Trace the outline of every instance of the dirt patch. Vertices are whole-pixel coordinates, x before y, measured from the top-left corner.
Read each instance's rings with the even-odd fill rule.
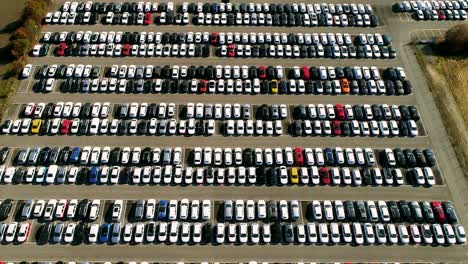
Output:
[[[422,53],[420,49],[416,47],[417,57],[426,74],[433,96],[443,118],[445,126],[459,161],[465,173],[465,177],[468,177],[468,136],[466,132],[468,125],[468,58],[449,58],[429,55],[430,57]]]

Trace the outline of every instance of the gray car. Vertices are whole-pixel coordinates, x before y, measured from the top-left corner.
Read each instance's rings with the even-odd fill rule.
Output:
[[[126,118],[128,114],[129,108],[129,104],[123,104],[120,106],[119,117],[122,118]]]
[[[142,220],[144,215],[145,201],[146,200],[139,200],[136,204],[135,211],[135,215],[134,213],[135,219],[136,220]]]
[[[114,244],[118,244],[120,241],[121,228],[120,223],[116,223],[112,225],[111,242]]]
[[[288,224],[290,223],[284,225],[284,238],[286,243],[294,243],[294,233],[292,224]]]
[[[225,200],[224,205],[224,216],[225,220],[229,220],[228,221],[232,220],[233,216],[233,204],[232,200]]]
[[[29,153],[28,158],[28,163],[31,164],[36,164],[37,162],[37,161],[41,148],[37,147],[33,147]]]
[[[25,164],[28,157],[28,156],[30,149],[29,147],[26,147],[22,149],[18,155],[17,159],[17,163],[20,164]]]
[[[172,159],[172,149],[170,148],[164,148],[163,153],[163,165],[170,164]]]

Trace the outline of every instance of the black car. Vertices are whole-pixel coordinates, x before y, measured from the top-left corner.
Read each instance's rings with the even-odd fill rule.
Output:
[[[290,223],[284,225],[284,240],[282,240],[286,243],[293,243],[294,241],[294,233],[292,224],[288,224]]]
[[[120,164],[121,149],[117,147],[118,148],[114,148],[110,153],[110,158],[109,160],[111,165],[116,165]]]
[[[407,167],[412,168],[417,166],[417,161],[415,156],[413,152],[409,149],[405,149],[403,152],[406,158],[407,166]]]
[[[38,156],[38,160],[39,164],[47,164],[48,159],[50,151],[50,149],[49,147],[46,147],[42,148]]]
[[[426,159],[424,154],[423,153],[420,149],[416,149],[413,151],[416,158],[417,163],[419,167],[426,167],[427,165]]]
[[[23,183],[24,179],[24,178],[26,171],[24,167],[18,167],[13,176],[13,182],[14,184],[18,184]]]
[[[83,220],[86,218],[88,211],[89,205],[90,203],[88,199],[84,199],[79,202],[78,207],[76,213],[77,211],[76,217],[77,215],[77,219],[82,220]]]
[[[406,160],[405,155],[401,149],[398,148],[394,150],[395,157],[397,162],[397,165],[400,167],[406,167],[407,165],[407,164]]]
[[[78,130],[78,134],[85,135],[88,131],[90,123],[90,120],[86,119],[82,120],[81,119],[80,124]]]
[[[7,147],[3,147],[0,151],[0,164],[4,164],[8,156],[9,152],[9,148]]]
[[[3,201],[0,206],[0,221],[2,221],[8,218],[10,212],[12,207],[12,201],[11,199],[7,199]]]
[[[37,231],[37,243],[41,245],[46,244],[49,242],[50,235],[52,231],[52,223],[48,222],[46,224],[42,225],[39,231],[38,233]]]
[[[399,204],[401,216],[403,221],[413,222],[413,216],[409,206],[408,202],[404,201],[400,201]]]
[[[391,218],[393,222],[400,222],[401,220],[400,212],[397,203],[394,201],[390,201],[387,203],[390,215]]]
[[[457,223],[458,219],[456,214],[455,209],[452,203],[450,202],[443,202],[442,204],[445,212],[446,214],[447,221],[452,224],[455,223]]]
[[[253,163],[253,153],[252,149],[248,148],[244,150],[243,155],[243,162],[245,166],[251,166]]]
[[[212,226],[209,222],[202,227],[202,242],[203,244],[207,244],[211,242],[212,241],[213,233]]]
[[[272,186],[276,186],[278,183],[278,175],[276,167],[272,167],[270,170],[270,177],[269,181],[270,179],[269,185]]]
[[[271,225],[271,235],[272,233],[271,242],[274,244],[280,243],[282,240],[281,236],[282,238],[281,225],[277,222]]]
[[[428,166],[432,167],[435,166],[436,163],[434,154],[432,150],[433,149],[426,149],[422,152],[424,153],[427,165]]]

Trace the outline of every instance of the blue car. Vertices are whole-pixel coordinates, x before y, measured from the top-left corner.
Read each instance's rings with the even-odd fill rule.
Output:
[[[89,184],[96,184],[99,177],[100,172],[100,168],[97,166],[93,166],[91,169],[90,175],[88,181]]]
[[[167,200],[162,200],[159,202],[158,213],[158,220],[166,220],[167,216],[167,212],[168,202]]]
[[[327,165],[332,166],[330,165],[335,165],[335,160],[333,150],[330,148],[325,148],[324,150],[325,156],[325,160]]]
[[[110,224],[106,223],[105,223],[101,226],[101,230],[99,240],[102,243],[107,243],[108,239],[109,239],[110,231]]]
[[[70,157],[70,161],[71,163],[75,163],[79,162],[80,159],[81,149],[82,148],[76,147],[74,149],[73,147]]]

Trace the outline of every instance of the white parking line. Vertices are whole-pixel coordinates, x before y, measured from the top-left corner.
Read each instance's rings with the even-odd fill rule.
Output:
[[[429,37],[429,36],[426,31],[427,30],[422,30],[422,34],[423,32],[425,37],[427,40]]]

